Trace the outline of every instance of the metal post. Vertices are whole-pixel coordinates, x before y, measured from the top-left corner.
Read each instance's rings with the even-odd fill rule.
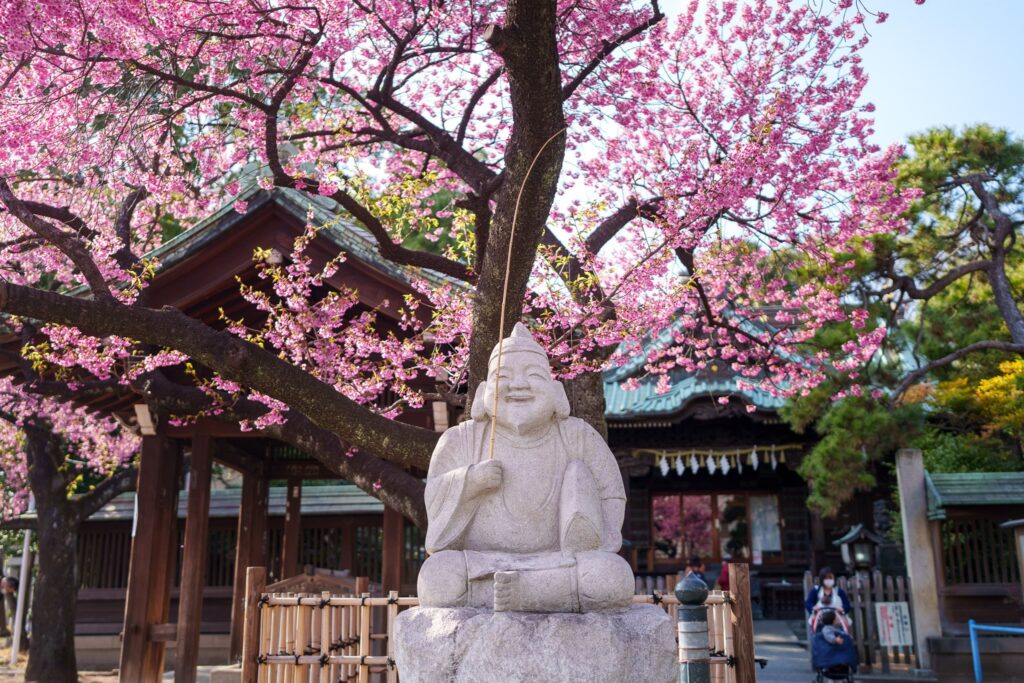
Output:
[[[12,628],[13,633],[10,666],[16,669],[21,643],[21,638],[24,626],[29,588],[29,581],[32,561],[31,540],[32,530],[24,530],[23,548],[15,616]]]
[[[708,634],[707,608],[704,604],[708,595],[707,585],[696,576],[689,575],[676,585],[675,594],[679,602],[678,617],[679,667],[678,683],[710,683],[710,650]]]
[[[978,640],[978,635],[975,620],[971,619],[968,623],[969,627],[969,636],[972,654],[972,660],[975,679],[976,683],[982,683],[983,679],[979,645]]]

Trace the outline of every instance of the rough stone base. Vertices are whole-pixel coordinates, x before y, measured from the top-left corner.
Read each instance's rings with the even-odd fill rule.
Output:
[[[669,683],[676,680],[677,672],[674,629],[670,617],[661,609],[652,605],[635,605],[623,613],[560,614],[502,613],[476,609],[413,608],[398,615],[394,631],[396,664],[402,683],[534,683],[538,681],[624,683]]]

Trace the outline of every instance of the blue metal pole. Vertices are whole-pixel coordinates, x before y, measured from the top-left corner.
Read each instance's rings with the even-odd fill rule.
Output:
[[[710,683],[710,650],[708,633],[707,608],[704,604],[708,595],[707,585],[696,576],[690,575],[682,579],[675,588],[675,594],[679,602],[678,617],[679,665],[678,683]]]
[[[980,652],[976,624],[975,620],[971,619],[968,623],[974,673],[975,683],[982,683],[983,679]]]

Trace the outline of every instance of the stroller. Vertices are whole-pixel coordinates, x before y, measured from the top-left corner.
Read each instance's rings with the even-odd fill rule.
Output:
[[[819,623],[811,639],[812,666],[816,674],[816,683],[824,683],[829,680],[853,683],[859,662],[853,641],[848,632],[843,634],[843,640],[842,644],[829,643],[824,636],[824,624]]]

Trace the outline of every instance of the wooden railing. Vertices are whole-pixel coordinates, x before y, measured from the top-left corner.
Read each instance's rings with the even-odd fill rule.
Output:
[[[265,569],[254,567],[248,569],[242,677],[243,683],[287,681],[291,683],[322,683],[351,680],[357,683],[397,683],[398,677],[394,657],[393,628],[399,610],[418,605],[418,597],[400,597],[396,591],[387,596],[316,594],[264,593]],[[707,599],[712,682],[717,683],[737,683],[735,662],[737,657],[736,619],[733,596],[726,592],[713,591]],[[666,610],[675,622],[679,603],[673,594],[654,593],[634,596],[634,604],[655,604]]]

